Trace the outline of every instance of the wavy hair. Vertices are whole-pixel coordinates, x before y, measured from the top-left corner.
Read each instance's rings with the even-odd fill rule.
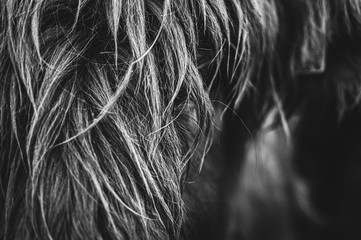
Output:
[[[0,170],[1,174],[0,209],[0,239],[180,239],[184,213],[184,204],[182,198],[182,187],[189,163],[195,152],[204,153],[209,145],[212,108],[207,89],[215,75],[226,47],[230,46],[231,32],[230,7],[240,9],[240,2],[233,1],[166,0],[162,1],[120,0],[95,1],[89,0],[70,1],[62,0],[39,1],[29,0],[0,1]]]
[[[359,62],[360,51],[361,4],[356,0],[127,0],[0,0],[0,239],[198,239],[207,235],[207,239],[292,239],[303,235],[302,230],[311,230],[312,235],[329,239],[339,234],[347,223],[322,225],[316,220],[320,216],[335,217],[339,216],[322,207],[322,203],[336,195],[328,188],[338,170],[337,158],[357,142],[357,135],[348,140],[349,124],[357,130],[358,108],[360,99]],[[198,182],[192,186],[185,184],[189,177],[197,176],[210,145],[220,139],[212,136],[213,123],[219,117],[212,112],[217,102],[224,102],[227,108],[221,122],[221,152],[207,154],[211,158],[219,158],[215,164],[208,160]],[[209,214],[199,217],[203,212],[216,212],[211,230],[207,223]],[[347,170],[352,163],[353,156],[341,166]],[[346,186],[352,180],[343,180],[340,173],[338,180]],[[360,198],[353,190],[344,190],[350,195]],[[325,155],[329,146],[339,149]],[[207,205],[211,194],[215,203]],[[330,165],[323,162],[328,158],[332,160]],[[334,208],[345,209],[333,202]],[[254,179],[254,168],[259,174]],[[213,235],[213,230],[221,233]]]

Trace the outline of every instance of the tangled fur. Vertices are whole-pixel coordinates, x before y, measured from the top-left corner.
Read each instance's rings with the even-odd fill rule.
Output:
[[[43,1],[26,0],[22,1],[1,1],[0,64],[1,93],[0,130],[1,208],[0,239],[179,239],[184,215],[184,206],[181,193],[188,162],[200,145],[207,146],[212,109],[201,71],[222,56],[222,46],[228,38],[230,21],[223,1],[94,1]],[[209,56],[198,55],[203,47]]]
[[[358,149],[358,130],[360,91],[360,52],[361,3],[356,0],[152,0],[77,0],[0,0],[0,239],[296,239],[300,238],[335,239],[346,233],[349,238],[360,235],[357,228],[360,218],[347,207],[348,199],[360,199],[358,179],[345,177],[351,172],[356,176]],[[212,135],[212,124],[220,114],[219,101],[228,105],[221,122],[222,132]],[[212,149],[207,155],[202,172],[198,173],[210,144]],[[338,220],[346,211],[351,221]]]

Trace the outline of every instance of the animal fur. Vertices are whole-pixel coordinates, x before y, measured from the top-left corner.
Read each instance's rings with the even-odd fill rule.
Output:
[[[358,211],[360,181],[358,175],[360,100],[360,52],[361,3],[356,0],[167,0],[160,1],[128,0],[46,0],[0,0],[0,239],[311,239],[359,238],[358,225],[361,221]]]
[[[196,150],[204,153],[209,137],[212,108],[201,71],[222,56],[222,46],[228,39],[230,21],[223,1],[104,1],[70,1],[58,0],[50,1],[1,1],[0,60],[0,107],[0,168],[1,174],[0,221],[0,239],[179,239],[184,219],[184,204],[182,198],[182,185],[187,172],[188,163]],[[206,70],[208,75],[213,75],[211,70]],[[201,49],[207,53],[200,56]]]

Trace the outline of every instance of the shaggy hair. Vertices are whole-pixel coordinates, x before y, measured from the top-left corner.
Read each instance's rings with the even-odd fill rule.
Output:
[[[355,0],[105,0],[0,0],[0,239],[296,239],[300,238],[337,239],[361,235],[358,230],[361,214],[353,213],[361,199],[360,182],[357,175],[360,138],[358,134],[360,115],[360,55],[361,3]],[[223,129],[212,137],[213,122]],[[212,143],[212,148],[203,164],[204,156]]]
[[[182,197],[183,183],[190,168],[189,161],[194,159],[193,169],[198,169],[209,145],[212,111],[208,88],[214,80],[223,60],[229,68],[236,68],[239,56],[225,57],[223,53],[239,46],[238,35],[246,39],[245,34],[231,33],[231,29],[242,30],[244,18],[241,3],[235,0],[229,1],[172,0],[156,1],[130,0],[80,0],[76,1],[58,0],[1,0],[0,5],[0,168],[1,175],[0,194],[0,239],[179,239],[181,235],[185,209]]]

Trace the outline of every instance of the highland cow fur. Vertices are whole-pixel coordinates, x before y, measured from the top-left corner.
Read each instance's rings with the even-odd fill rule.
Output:
[[[0,0],[0,239],[226,239],[361,239],[361,209],[361,188],[359,136],[361,73],[361,3],[357,0],[76,0]]]

